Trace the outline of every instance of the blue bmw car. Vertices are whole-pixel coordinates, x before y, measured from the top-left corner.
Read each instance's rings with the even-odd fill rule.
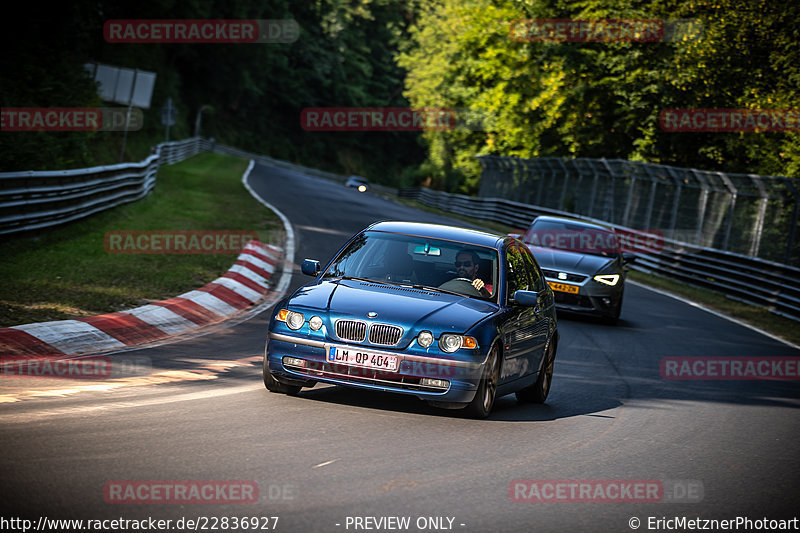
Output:
[[[301,271],[316,278],[277,305],[271,317],[263,367],[264,384],[269,391],[293,395],[317,382],[412,395],[440,408],[465,409],[467,414],[480,419],[489,415],[497,397],[515,392],[519,401],[544,403],[549,393],[557,348],[558,334],[553,293],[528,247],[516,238],[449,226],[392,221],[373,224],[351,238],[323,269],[318,260],[304,259]]]

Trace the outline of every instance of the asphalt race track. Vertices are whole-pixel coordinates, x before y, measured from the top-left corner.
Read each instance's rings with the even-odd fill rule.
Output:
[[[0,404],[0,504],[3,517],[66,519],[184,519],[236,517],[279,517],[278,522],[258,523],[283,532],[406,531],[631,531],[639,518],[639,530],[648,531],[648,519],[694,518],[707,519],[788,519],[798,515],[800,487],[800,381],[714,380],[664,380],[659,369],[661,358],[708,356],[799,357],[799,350],[675,299],[629,284],[619,326],[608,326],[595,320],[559,315],[561,339],[550,398],[544,407],[518,404],[512,395],[500,399],[488,421],[469,420],[449,411],[438,411],[413,398],[320,386],[292,398],[267,392],[260,379],[268,313],[186,341],[111,356],[137,357],[173,380],[139,380],[127,386],[104,390],[91,384],[26,378],[0,382],[1,394],[19,394],[23,401]],[[291,290],[311,280],[298,271],[302,258],[329,259],[350,235],[377,219],[455,223],[451,220],[333,183],[257,164],[248,180],[256,192],[290,218],[297,240]],[[257,503],[108,503],[103,489],[116,482],[136,481],[231,480],[254,482],[258,487]],[[611,483],[659,482],[664,489],[662,502],[513,501],[515,480],[607,480]],[[408,527],[401,526],[388,517],[409,517]]]

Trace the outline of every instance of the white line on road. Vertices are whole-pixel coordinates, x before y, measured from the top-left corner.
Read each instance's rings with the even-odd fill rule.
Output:
[[[339,460],[339,458],[335,459],[328,461],[312,466],[312,470],[313,469],[325,466],[335,462]]]

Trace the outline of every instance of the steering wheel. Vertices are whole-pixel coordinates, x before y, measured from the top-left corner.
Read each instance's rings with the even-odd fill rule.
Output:
[[[473,280],[467,278],[459,277],[448,281],[440,285],[439,288],[456,292],[469,296],[483,296],[479,290],[472,285]]]

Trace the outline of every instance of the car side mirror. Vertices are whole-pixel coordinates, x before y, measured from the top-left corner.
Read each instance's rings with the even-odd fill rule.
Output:
[[[628,264],[633,263],[636,259],[636,255],[630,252],[626,252],[622,254],[623,265],[624,264]]]
[[[519,290],[513,293],[513,301],[518,304],[523,306],[530,307],[535,307],[538,302],[538,293],[533,291]]]
[[[301,269],[302,273],[311,276],[317,276],[320,271],[320,265],[319,261],[310,259],[304,259],[301,265]]]

